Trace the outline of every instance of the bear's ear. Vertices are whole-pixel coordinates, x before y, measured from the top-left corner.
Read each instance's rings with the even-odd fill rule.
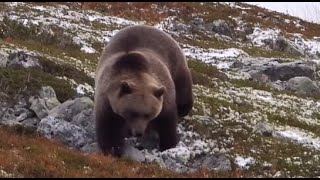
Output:
[[[163,95],[165,91],[165,87],[163,86],[158,87],[155,91],[154,94],[155,97],[159,98]]]
[[[126,81],[122,81],[120,85],[120,91],[119,95],[120,97],[126,94],[128,94],[132,93],[132,84],[130,84],[130,83]]]

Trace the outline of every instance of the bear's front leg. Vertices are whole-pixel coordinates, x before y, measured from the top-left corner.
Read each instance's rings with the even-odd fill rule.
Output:
[[[160,151],[163,151],[172,148],[176,146],[178,142],[177,131],[177,114],[176,110],[172,110],[172,109],[169,111],[165,111],[161,112],[159,116],[155,119],[156,123],[156,129],[159,135],[159,141],[160,139],[159,146]]]
[[[110,107],[108,108],[104,107],[100,107],[96,109],[96,130],[97,140],[99,147],[104,155],[111,155],[115,157],[121,157],[124,152],[124,131],[122,119],[119,117],[114,113],[113,112]]]

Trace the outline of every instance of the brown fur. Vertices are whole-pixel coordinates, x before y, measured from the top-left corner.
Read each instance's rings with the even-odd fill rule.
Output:
[[[95,83],[95,113],[97,137],[99,146],[104,154],[112,154],[117,156],[121,156],[123,152],[124,138],[127,135],[128,131],[134,134],[143,134],[147,127],[153,127],[158,132],[160,140],[160,151],[176,146],[177,140],[176,132],[177,118],[185,116],[189,113],[193,106],[192,83],[191,75],[184,55],[177,43],[169,36],[163,32],[150,26],[142,26],[140,25],[124,28],[113,37],[104,50],[97,67]]]

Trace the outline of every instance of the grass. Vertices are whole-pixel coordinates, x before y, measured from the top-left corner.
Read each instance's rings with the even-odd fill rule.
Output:
[[[311,132],[318,136],[320,136],[320,131],[319,126],[315,125],[309,124],[307,122],[300,120],[293,114],[288,113],[286,116],[281,116],[275,113],[267,113],[268,119],[271,122],[281,125],[285,126],[286,125],[290,126],[295,127],[306,130],[306,131]]]
[[[61,77],[66,76],[67,78],[75,80],[76,83],[81,84],[87,83],[92,86],[94,86],[94,79],[86,75],[86,73],[75,68],[68,64],[59,64],[52,61],[44,57],[37,56],[39,57],[35,57],[40,60],[39,61],[42,67],[42,71],[45,73],[47,73],[55,76],[59,76]]]
[[[0,88],[3,93],[7,95],[6,99],[9,101],[15,96],[16,96],[21,88],[22,91],[26,86],[26,91],[22,93],[28,96],[35,95],[38,93],[42,86],[49,86],[53,87],[57,95],[57,99],[61,102],[63,102],[72,97],[76,95],[76,92],[72,88],[70,84],[64,80],[58,79],[52,75],[42,72],[36,69],[23,69],[5,68],[0,69],[1,82]]]
[[[253,80],[243,79],[234,79],[230,80],[230,84],[231,82],[235,87],[239,88],[244,87],[252,87],[254,89],[266,91],[270,92],[271,91],[272,93],[273,89],[272,88],[264,83]]]
[[[159,166],[152,164],[141,164],[122,159],[117,159],[107,156],[102,156],[98,154],[84,154],[78,151],[70,149],[59,143],[39,136],[35,134],[19,134],[13,129],[2,128],[0,130],[0,136],[2,137],[0,140],[0,169],[17,177],[32,178],[41,178],[78,177],[90,177],[94,178],[105,177],[122,177],[120,178],[129,177],[139,177],[137,178],[151,177],[155,178],[159,177],[170,178],[189,177],[193,178],[200,177],[235,177],[234,173],[221,174],[204,170],[200,170],[197,172],[190,174],[180,174],[161,169]]]
[[[0,27],[0,38],[5,40],[5,42],[17,45],[26,47],[30,50],[33,50],[48,54],[52,56],[57,57],[64,59],[66,55],[67,56],[75,58],[82,61],[86,66],[93,67],[95,66],[98,60],[99,56],[99,52],[90,54],[84,53],[80,50],[80,46],[73,43],[72,37],[64,34],[64,30],[58,26],[50,27],[51,30],[54,31],[54,35],[42,30],[41,26],[34,25],[30,25],[30,27],[26,27],[21,23],[15,20],[11,20],[5,15],[3,21]],[[103,45],[96,42],[95,46],[100,48],[96,49],[98,50],[102,49]],[[86,61],[89,60],[89,62]]]

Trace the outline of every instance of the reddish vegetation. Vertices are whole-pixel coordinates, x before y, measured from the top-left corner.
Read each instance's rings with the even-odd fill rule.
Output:
[[[237,171],[220,175],[206,170],[201,170],[195,173],[189,175],[176,173],[166,170],[161,169],[156,165],[152,165],[140,164],[128,161],[115,159],[111,157],[107,157],[95,154],[85,155],[78,151],[69,149],[60,143],[55,142],[39,136],[23,134],[11,129],[0,128],[0,169],[12,174],[16,177],[139,177],[192,177],[238,177],[241,173]]]
[[[261,24],[264,28],[274,28],[276,27],[287,33],[302,33],[306,38],[311,38],[314,36],[320,36],[319,31],[320,25],[304,21],[300,21],[307,27],[303,30],[292,23],[284,23],[284,19],[295,20],[299,19],[280,13],[274,12],[270,12],[263,8],[250,6],[250,5],[243,4],[243,6],[251,8],[243,10],[239,9],[235,9],[222,4],[213,5],[205,4],[202,5],[197,2],[103,2],[84,2],[80,3],[68,3],[69,6],[76,8],[80,8],[87,11],[89,9],[98,11],[110,15],[127,18],[133,20],[142,20],[148,22],[146,23],[154,24],[159,22],[170,15],[175,15],[187,21],[193,18],[192,14],[196,14],[201,17],[202,17],[207,21],[211,21],[217,19],[222,19],[231,20],[229,16],[234,17],[242,16],[245,21],[252,24],[257,23]],[[258,15],[259,12],[264,14],[266,17],[270,17],[270,19],[261,19]],[[248,15],[241,14],[241,11],[246,11]]]

